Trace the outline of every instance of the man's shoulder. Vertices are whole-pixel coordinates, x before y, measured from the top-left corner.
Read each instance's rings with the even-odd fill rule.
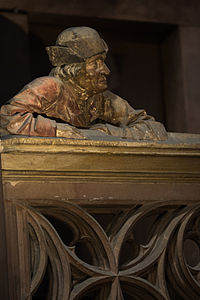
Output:
[[[112,103],[118,102],[122,103],[126,103],[127,101],[122,98],[118,95],[115,94],[109,90],[107,90],[103,92],[103,95],[105,99],[109,99]]]
[[[45,88],[59,88],[63,85],[62,81],[54,77],[50,76],[42,76],[44,77],[39,77],[35,79],[26,85],[26,88],[39,88],[45,86]]]
[[[50,76],[44,76],[35,79],[28,84],[24,87],[24,90],[30,90],[31,92],[39,97],[43,97],[49,100],[50,101],[52,100],[59,95],[62,89],[63,84],[62,81],[54,77]]]

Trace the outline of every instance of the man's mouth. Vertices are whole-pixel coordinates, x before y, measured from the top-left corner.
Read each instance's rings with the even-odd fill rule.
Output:
[[[106,76],[101,76],[98,81],[98,82],[103,84],[107,84],[107,80]]]

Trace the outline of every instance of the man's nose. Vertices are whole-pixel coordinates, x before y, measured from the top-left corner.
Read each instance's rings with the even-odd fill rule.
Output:
[[[101,67],[101,73],[107,76],[110,74],[110,70],[109,69],[105,63],[103,63]]]

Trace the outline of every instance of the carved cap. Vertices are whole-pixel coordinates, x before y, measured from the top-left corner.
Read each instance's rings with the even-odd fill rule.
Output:
[[[103,53],[107,53],[108,49],[107,45],[103,39],[99,35],[96,30],[88,27],[71,27],[61,32],[56,41],[56,46],[52,46],[46,47],[47,52],[50,60],[53,66],[60,66],[64,64],[69,64],[73,63],[82,62],[91,57]]]

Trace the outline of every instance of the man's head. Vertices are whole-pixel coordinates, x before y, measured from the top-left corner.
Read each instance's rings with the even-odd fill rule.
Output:
[[[96,93],[101,92],[107,88],[107,84],[106,77],[109,73],[108,69],[104,62],[108,48],[105,42],[101,38],[97,32],[93,29],[88,27],[73,27],[65,30],[59,35],[56,42],[56,46],[47,47],[47,52],[48,52],[51,63],[58,68],[62,72],[62,78],[73,77],[77,84],[90,92]]]
[[[110,72],[108,68],[104,62],[105,58],[105,55],[101,54],[99,54],[87,59],[83,65],[81,69],[74,78],[75,82],[80,86],[89,92],[93,94],[102,92],[107,89],[107,76],[108,76]]]
[[[108,48],[105,42],[99,35],[96,30],[88,27],[72,27],[67,29],[60,33],[56,41],[56,45],[47,47],[46,48],[50,60],[53,66],[61,66],[67,64],[79,63],[84,62],[89,58],[96,55],[101,54],[107,54]]]

